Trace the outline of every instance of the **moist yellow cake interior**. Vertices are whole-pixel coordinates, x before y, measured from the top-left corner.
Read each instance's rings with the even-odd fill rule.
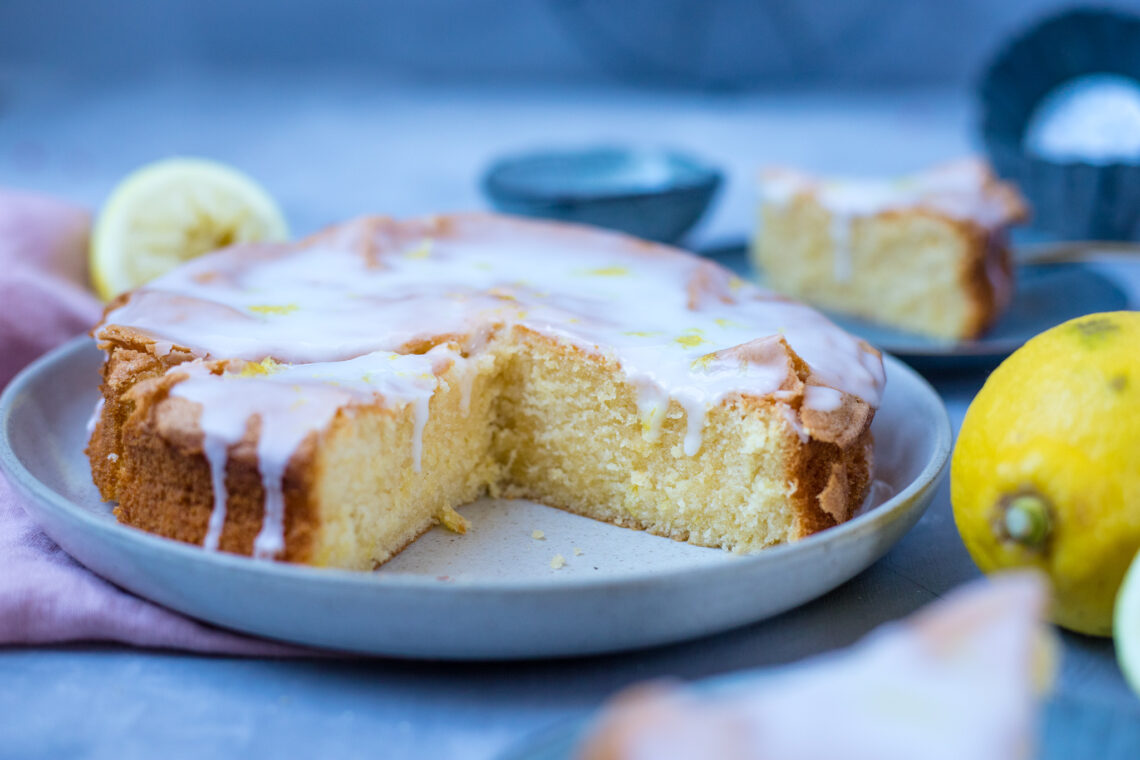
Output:
[[[762,172],[759,227],[752,248],[752,259],[769,287],[828,309],[911,332],[949,340],[975,338],[993,324],[1011,300],[1013,272],[1007,237],[1008,227],[1026,217],[1027,210],[1015,187],[997,180],[985,164],[966,159],[895,180],[821,177],[790,169],[772,168]]]
[[[904,329],[917,330],[946,339],[976,333],[981,319],[972,289],[974,278],[985,278],[985,271],[975,271],[973,247],[988,245],[986,238],[949,219],[928,213],[890,213],[851,219],[846,246],[841,249],[832,239],[833,214],[809,198],[800,198],[781,208],[766,204],[762,211],[761,232],[755,249],[767,284],[782,292],[797,294],[829,308]]]

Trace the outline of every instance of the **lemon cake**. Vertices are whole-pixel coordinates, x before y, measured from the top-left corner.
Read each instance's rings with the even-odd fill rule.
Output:
[[[123,523],[209,549],[309,564],[368,569],[384,562],[437,522],[462,527],[454,508],[485,494],[529,498],[583,515],[705,546],[748,551],[805,536],[848,519],[867,493],[872,465],[870,424],[885,382],[881,356],[810,308],[744,282],[709,261],[666,247],[590,228],[480,214],[462,214],[401,221],[372,216],[337,226],[297,243],[242,245],[203,256],[112,302],[93,334],[107,356],[88,451],[95,482]]]
[[[964,160],[892,180],[818,177],[788,168],[770,168],[761,173],[760,223],[752,250],[754,263],[768,286],[826,309],[940,339],[956,340],[976,338],[992,325],[1011,300],[1014,274],[1007,240],[1009,227],[1027,216],[1026,206],[1014,187],[996,179],[982,161]]]

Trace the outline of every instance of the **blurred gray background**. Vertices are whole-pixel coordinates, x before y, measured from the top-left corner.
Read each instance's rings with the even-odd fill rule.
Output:
[[[756,169],[777,162],[828,171],[882,174],[912,170],[978,149],[972,86],[987,58],[1012,34],[1071,4],[1056,0],[540,0],[184,0],[0,0],[0,184],[57,195],[94,208],[130,169],[170,154],[201,155],[232,163],[260,180],[280,201],[296,234],[360,213],[415,214],[485,206],[477,185],[481,170],[498,154],[534,146],[594,143],[669,144],[699,154],[723,168],[727,180],[712,211],[688,242],[695,247],[741,240],[753,225]],[[945,489],[917,528],[876,568],[825,600],[767,624],[683,646],[589,661],[459,668],[403,663],[294,663],[199,657],[82,646],[0,652],[0,693],[9,684],[12,708],[0,717],[2,757],[15,745],[45,758],[84,755],[95,758],[248,756],[488,758],[532,732],[591,709],[612,690],[633,680],[666,673],[696,678],[793,658],[841,644],[977,573],[953,533]],[[1096,705],[1135,705],[1105,643],[1068,636],[1062,680],[1066,694]],[[1111,738],[1113,725],[1134,725],[1134,714],[1089,711],[1087,722],[1058,752]],[[939,382],[957,422],[980,380],[963,374]]]
[[[0,5],[0,66],[8,77],[34,70],[110,85],[117,79],[196,69],[219,72],[271,70],[281,76],[317,69],[419,81],[596,83],[610,81],[650,83],[661,86],[747,88],[760,86],[967,84],[1001,39],[1042,15],[1073,4],[1060,0],[237,0],[5,0]],[[1138,7],[1136,2],[1109,2],[1099,6]]]
[[[1074,5],[1060,0],[711,0],[210,0],[0,0],[0,183],[61,195],[94,207],[130,168],[169,154],[201,154],[235,164],[259,178],[278,196],[298,233],[363,211],[409,214],[482,206],[477,177],[496,154],[541,145],[599,143],[667,144],[693,151],[721,165],[729,177],[716,206],[694,234],[693,244],[745,235],[751,224],[756,167],[786,162],[825,171],[883,173],[907,171],[978,149],[971,87],[988,59],[1008,38],[1044,16]],[[1111,4],[1140,11],[1138,0]]]

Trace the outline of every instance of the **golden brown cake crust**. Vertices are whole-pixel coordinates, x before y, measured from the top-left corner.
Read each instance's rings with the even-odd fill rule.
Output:
[[[962,232],[969,235],[973,241],[969,247],[979,255],[963,261],[961,276],[964,287],[973,300],[973,320],[963,334],[964,338],[973,339],[979,337],[994,324],[1011,302],[1014,288],[1014,268],[1010,248],[1005,230],[987,230],[976,225],[961,223],[962,227],[973,228]]]
[[[104,405],[87,450],[95,480],[104,498],[117,500],[116,516],[126,524],[187,543],[202,544],[214,503],[209,470],[202,448],[202,433],[197,424],[198,409],[191,401],[169,396],[170,388],[184,378],[177,370],[163,374],[179,361],[177,353],[165,361],[137,348],[151,343],[144,335],[130,337],[132,348],[104,345],[111,352],[104,368]],[[774,350],[786,350],[789,364],[796,369],[788,402],[745,395],[725,403],[743,415],[775,415],[784,405],[798,416],[803,430],[786,429],[787,440],[810,436],[797,449],[786,477],[799,485],[790,498],[801,538],[848,520],[866,497],[872,477],[871,408],[862,400],[847,394],[838,408],[826,414],[801,406],[812,373],[782,340]],[[254,419],[240,443],[230,449],[226,470],[227,510],[219,547],[224,551],[250,556],[264,517],[264,493],[257,464],[258,423]],[[313,538],[320,529],[320,513],[312,497],[313,470],[321,436],[312,434],[290,460],[284,481],[286,544],[283,560],[302,563],[311,561]],[[498,488],[504,495],[539,499],[552,506],[589,516],[589,509],[505,483]],[[622,527],[646,530],[677,540],[691,539],[684,529],[662,531],[633,517],[611,520]],[[578,359],[594,359],[568,345],[561,350],[574,352]],[[551,338],[532,333],[530,338],[554,344]]]
[[[907,214],[935,219],[947,225],[962,241],[962,249],[967,253],[958,264],[958,281],[970,304],[969,317],[959,335],[960,339],[976,339],[995,323],[1011,301],[1015,282],[1012,258],[1006,228],[990,229],[973,221],[959,219],[928,209],[915,210],[882,212],[881,219],[900,218]]]
[[[119,502],[114,512],[121,522],[160,535],[196,545],[202,543],[214,504],[209,468],[202,449],[202,434],[197,425],[198,409],[189,401],[170,397],[169,389],[184,377],[176,371],[165,375],[162,361],[129,349],[112,350],[103,374],[116,378],[114,386],[104,382],[104,406],[87,449],[94,478],[104,498]],[[250,555],[264,516],[264,491],[258,469],[256,446],[260,424],[253,419],[240,443],[230,448],[226,467],[227,513],[219,548],[230,553]],[[283,560],[306,562],[320,517],[308,498],[315,436],[304,442],[287,467],[283,484],[286,506],[286,548]],[[139,378],[131,385],[130,377]]]

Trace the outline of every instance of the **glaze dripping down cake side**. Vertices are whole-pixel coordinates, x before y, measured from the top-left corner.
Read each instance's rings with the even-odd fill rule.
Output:
[[[868,491],[872,463],[870,425],[885,380],[879,355],[808,308],[744,283],[711,263],[669,248],[587,228],[473,214],[404,221],[365,217],[295,244],[233,248],[203,257],[112,304],[94,334],[106,354],[101,405],[88,449],[95,481],[123,523],[211,549],[312,564],[367,569],[385,561],[438,521],[458,521],[453,509],[484,494],[526,497],[587,516],[703,545],[748,551],[799,538],[848,519]]]
[[[772,168],[762,172],[760,221],[752,252],[754,262],[770,287],[828,309],[935,338],[961,339],[976,338],[994,323],[1009,303],[1013,289],[1013,269],[1007,238],[1009,226],[1026,218],[1026,205],[1012,186],[997,180],[984,164],[970,159],[893,180],[819,177],[790,169]]]

